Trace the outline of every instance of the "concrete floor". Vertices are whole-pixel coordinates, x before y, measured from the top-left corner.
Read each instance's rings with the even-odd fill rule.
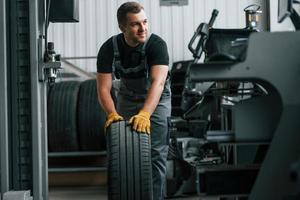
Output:
[[[107,200],[106,187],[100,186],[99,187],[93,186],[88,186],[86,187],[50,187],[49,190],[49,200]]]
[[[104,186],[88,186],[86,187],[50,187],[49,192],[49,200],[107,200],[106,187]],[[195,196],[191,197],[187,197],[175,198],[169,199],[172,200],[216,200],[219,198],[202,198]]]

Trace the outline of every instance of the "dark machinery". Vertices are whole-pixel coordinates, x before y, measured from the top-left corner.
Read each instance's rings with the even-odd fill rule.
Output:
[[[240,83],[233,82],[227,83],[214,81],[197,83],[190,80],[190,67],[198,63],[202,53],[205,52],[205,62],[227,62],[232,63],[244,60],[249,35],[255,31],[254,29],[213,29],[212,25],[217,15],[217,11],[214,10],[209,24],[201,23],[191,40],[189,47],[195,59],[187,67],[181,105],[183,120],[173,119],[173,138],[171,148],[172,153],[170,167],[173,172],[173,177],[186,171],[180,180],[172,178],[170,174],[169,185],[174,185],[171,181],[180,182],[180,186],[169,190],[168,195],[171,196],[173,191],[173,195],[180,195],[188,193],[195,193],[197,189],[199,194],[204,194],[208,193],[215,194],[219,193],[224,194],[247,194],[253,184],[253,180],[256,176],[258,167],[251,167],[253,174],[247,179],[251,179],[247,185],[242,187],[247,189],[236,190],[231,186],[222,190],[212,184],[206,185],[213,180],[217,180],[214,175],[209,174],[210,179],[203,182],[203,179],[207,179],[206,169],[211,170],[213,166],[217,166],[221,169],[220,165],[228,165],[237,164],[236,159],[232,155],[238,147],[233,143],[228,143],[234,140],[234,132],[231,130],[233,127],[230,116],[232,111],[228,108],[240,100],[260,92],[252,87],[246,86],[243,82],[239,88]],[[249,171],[241,166],[237,169],[230,167],[231,170],[225,170],[222,176],[228,176],[233,170],[237,170],[239,174],[243,174]],[[195,38],[200,35],[196,49],[192,48]],[[197,178],[198,169],[201,169],[201,180]],[[195,187],[201,182],[201,186]],[[234,184],[241,184],[236,182]]]
[[[269,136],[271,142],[265,158],[262,163],[261,168],[250,195],[250,199],[280,199],[295,192],[293,184],[289,180],[289,168],[291,164],[299,158],[299,146],[296,142],[300,139],[297,133],[299,127],[296,119],[300,108],[299,103],[299,97],[295,92],[300,80],[297,73],[300,62],[297,58],[297,53],[300,49],[299,31],[294,33],[265,33],[253,34],[250,39],[247,57],[245,61],[240,63],[215,63],[195,64],[191,66],[190,73],[190,78],[193,82],[209,80],[221,81],[230,80],[251,80],[259,83],[267,89],[268,95],[271,99],[265,103],[277,102],[273,108],[278,110],[275,114],[279,115],[278,124],[275,129]],[[240,134],[244,134],[241,132],[235,132],[236,137]],[[252,140],[256,140],[256,138],[248,137]],[[259,131],[261,127],[254,128]],[[271,52],[267,49],[273,49]]]
[[[299,181],[298,176],[300,152],[298,128],[297,117],[300,110],[300,98],[296,91],[300,82],[299,71],[300,61],[297,56],[300,51],[300,32],[280,33],[261,33],[244,29],[234,30],[209,29],[208,35],[205,47],[206,58],[204,63],[191,62],[187,72],[186,90],[185,94],[196,94],[197,100],[187,106],[183,117],[187,120],[196,120],[208,122],[206,127],[200,136],[195,133],[196,137],[179,137],[178,131],[183,129],[178,123],[173,121],[173,127],[175,134],[171,147],[171,154],[176,165],[170,164],[174,174],[179,174],[181,179],[177,181],[176,191],[170,194],[180,195],[197,191],[199,195],[237,198],[244,197],[250,199],[297,199],[299,195]],[[226,36],[232,46],[228,48],[223,44],[218,46],[218,38]],[[203,87],[196,86],[209,81],[210,86],[203,91]],[[210,115],[202,115],[205,109],[210,105]],[[213,127],[212,122],[218,120],[220,123]],[[238,44],[239,50],[235,51],[234,44]],[[216,112],[216,118],[211,117]],[[299,24],[294,23],[296,28]]]
[[[208,37],[210,27],[211,29],[218,14],[218,11],[214,9],[212,13],[211,19],[210,19],[208,24],[206,23],[201,23],[196,30],[188,45],[189,50],[192,52],[194,59],[193,63],[198,63],[199,59],[200,59],[204,49],[206,41]],[[201,92],[202,92],[208,89],[211,85],[210,83],[201,85],[201,90],[196,91],[195,89],[195,85],[189,82],[188,78],[185,78],[185,81],[183,91],[183,96],[181,104],[181,107],[184,112],[187,111],[188,104],[191,104],[197,96],[201,96]],[[199,37],[198,42],[195,48],[193,48],[193,45],[198,37]],[[189,71],[189,67],[188,65],[186,72],[187,75]]]

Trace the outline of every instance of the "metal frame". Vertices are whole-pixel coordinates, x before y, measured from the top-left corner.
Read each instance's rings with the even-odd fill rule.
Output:
[[[17,60],[15,59],[17,56],[14,50],[17,46],[17,42],[15,38],[17,33],[17,29],[15,25],[16,23],[17,25],[16,1],[6,1],[9,9],[7,14],[9,22],[10,23],[8,32],[11,34],[7,36],[8,41],[6,46],[9,46],[8,55],[9,68],[7,68],[8,72],[9,93],[9,97],[8,103],[9,109],[8,113],[9,117],[9,141],[11,146],[9,146],[9,159],[11,172],[10,183],[12,189],[17,190],[21,187],[19,183],[20,172],[19,167],[16,163],[18,163],[20,155],[18,149],[15,147],[19,146],[19,140],[18,136],[19,124],[17,118],[18,109],[17,90],[18,92],[17,83],[17,70],[15,66],[17,65]]]
[[[47,133],[47,85],[43,82],[39,82],[38,75],[38,71],[41,66],[42,68],[43,60],[43,42],[42,38],[43,28],[45,22],[44,13],[44,1],[32,0],[29,5],[30,17],[29,15],[30,25],[30,57],[31,75],[31,79],[32,117],[32,140],[33,184],[33,198],[40,200],[48,200],[48,156]]]
[[[7,90],[7,55],[6,32],[6,1],[4,0],[0,2],[0,67],[0,96],[3,98],[0,98],[0,141],[0,184],[1,187],[0,194],[9,191],[9,161],[8,156],[9,158],[8,147],[8,112],[7,95],[8,97]]]

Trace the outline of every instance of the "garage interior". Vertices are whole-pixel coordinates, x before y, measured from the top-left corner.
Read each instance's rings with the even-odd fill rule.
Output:
[[[300,141],[298,116],[300,111],[300,97],[297,91],[300,84],[299,68],[300,36],[300,1],[292,0],[139,0],[147,12],[151,31],[161,36],[167,42],[170,60],[172,107],[170,138],[165,191],[165,199],[211,200],[252,199],[293,200],[300,199]],[[107,147],[104,126],[106,115],[97,100],[96,79],[96,61],[99,48],[108,38],[120,32],[117,25],[116,10],[125,0],[1,0],[0,5],[0,142],[0,200],[82,200],[107,199]],[[114,81],[113,92],[118,92],[118,81]]]

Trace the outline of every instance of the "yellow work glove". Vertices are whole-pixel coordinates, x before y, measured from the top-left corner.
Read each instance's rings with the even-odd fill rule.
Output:
[[[129,123],[130,124],[132,124],[132,127],[135,131],[150,134],[150,114],[148,112],[141,110],[140,110],[138,114],[130,118]]]
[[[107,127],[108,127],[114,122],[118,121],[123,120],[123,117],[118,114],[119,113],[114,112],[110,113],[107,117],[107,119],[105,125],[105,131]]]

